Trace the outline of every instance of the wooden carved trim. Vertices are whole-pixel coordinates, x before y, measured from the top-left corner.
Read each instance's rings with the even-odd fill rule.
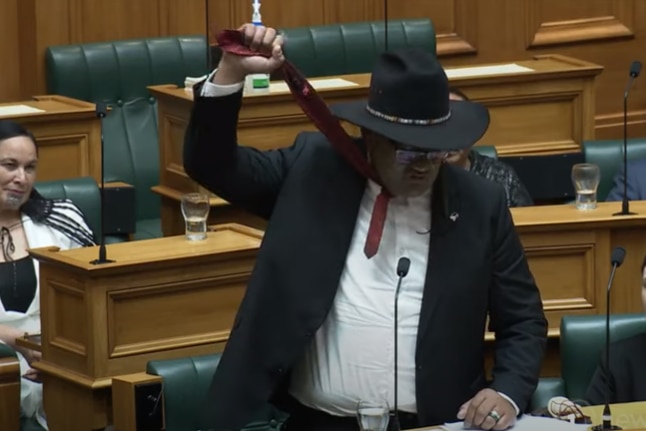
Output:
[[[436,48],[438,56],[443,56],[463,54],[477,54],[476,44],[478,17],[478,6],[479,2],[475,2],[468,0],[454,0],[453,5],[454,20],[455,24],[453,32],[440,34],[436,34]]]
[[[615,17],[610,16],[545,23],[541,24],[530,43],[528,47],[532,48],[577,42],[614,39],[618,38],[633,37],[635,34]]]

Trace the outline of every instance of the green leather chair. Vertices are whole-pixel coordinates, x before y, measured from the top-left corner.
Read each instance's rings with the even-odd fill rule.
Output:
[[[600,183],[597,190],[597,196],[599,201],[605,201],[605,200],[613,186],[613,180],[623,163],[623,140],[599,140],[595,141],[583,141],[583,148],[586,162],[597,164],[600,168]],[[646,157],[646,138],[634,138],[627,141],[627,159],[631,160]]]
[[[37,182],[34,186],[38,192],[46,198],[55,199],[69,199],[84,213],[87,222],[90,228],[94,233],[96,242],[100,242],[101,228],[101,203],[100,190],[97,183],[93,177],[79,177],[71,179]],[[127,240],[127,236],[107,233],[105,239],[107,243],[112,243],[121,242]]]
[[[206,57],[206,42],[204,36],[180,36],[48,47],[45,54],[46,63],[47,93],[59,94],[95,103],[105,102],[111,109],[104,122],[106,181],[121,181],[134,186],[136,197],[136,239],[162,237],[160,218],[161,205],[159,197],[151,191],[151,187],[158,185],[160,172],[159,161],[157,103],[147,90],[147,85],[174,84],[182,86],[187,76],[201,76],[207,72]]]
[[[600,358],[605,345],[605,328],[606,320],[605,315],[593,315],[589,316],[565,316],[562,321],[561,328],[561,362],[562,374],[565,384],[565,389],[569,398],[576,399],[583,398],[595,370],[599,363]],[[627,338],[642,332],[646,332],[646,315],[639,313],[637,314],[617,314],[611,316],[611,341],[616,341]]]
[[[147,364],[147,373],[162,377],[163,383],[165,431],[197,431],[201,429],[200,420],[206,396],[221,356],[221,354],[214,354],[176,359],[151,361]],[[282,429],[287,416],[284,412],[279,411],[268,404],[263,410],[257,413],[256,418],[240,431],[274,431]]]
[[[373,21],[292,28],[279,30],[285,37],[285,55],[306,77],[316,77],[346,74],[367,73],[371,71],[377,58],[384,50],[384,28],[383,21]],[[388,30],[389,49],[396,49],[408,47],[420,47],[432,53],[436,53],[436,38],[433,23],[428,19],[408,19],[404,20],[390,20]]]
[[[479,154],[496,159],[498,158],[496,147],[492,145],[491,146],[485,145],[479,145],[473,147],[473,150],[478,152]]]
[[[95,234],[95,241],[99,240],[101,232],[101,222],[100,224],[101,209],[100,190],[96,181],[91,177],[80,177],[70,179],[41,182],[37,182],[34,186],[37,191],[44,197],[52,199],[70,199],[84,214],[90,228]]]
[[[551,397],[559,395],[565,396],[573,400],[582,400],[598,364],[605,345],[605,331],[606,319],[605,315],[588,315],[584,316],[564,316],[561,321],[560,330],[560,346],[561,378],[545,378],[540,381],[531,403],[531,409],[534,410],[545,406]],[[640,313],[636,314],[619,314],[611,315],[610,321],[611,341],[618,341],[646,331],[646,315]]]

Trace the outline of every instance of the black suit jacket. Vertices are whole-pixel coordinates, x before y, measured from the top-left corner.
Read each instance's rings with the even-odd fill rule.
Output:
[[[216,98],[196,97],[184,148],[184,168],[191,178],[226,200],[270,220],[227,345],[213,381],[204,425],[217,430],[238,429],[283,386],[290,370],[325,319],[332,305],[347,255],[366,181],[345,162],[320,133],[301,133],[292,147],[263,152],[236,144],[236,129],[242,93]],[[459,406],[487,385],[483,365],[485,321],[489,313],[490,325],[497,335],[493,388],[510,396],[524,411],[537,382],[546,340],[546,325],[540,295],[527,264],[500,186],[463,170],[444,165],[434,187],[432,202],[432,225],[427,275],[419,323],[416,356],[416,391],[418,414],[422,424],[435,424],[455,419]],[[454,222],[448,216],[453,213],[460,215]]]
[[[646,401],[646,333],[642,333],[632,337],[612,343],[610,351],[610,371],[605,366],[605,350],[586,393],[586,401],[593,405],[603,405],[606,401],[606,384],[609,383],[609,403],[621,403],[641,401]]]

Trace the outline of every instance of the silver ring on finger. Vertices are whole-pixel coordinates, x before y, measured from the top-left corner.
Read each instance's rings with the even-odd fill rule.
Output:
[[[498,423],[501,418],[501,415],[496,411],[498,410],[493,409],[488,413],[488,417],[492,418],[495,422],[496,423]]]

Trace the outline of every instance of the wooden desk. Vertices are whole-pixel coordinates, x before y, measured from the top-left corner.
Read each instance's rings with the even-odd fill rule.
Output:
[[[32,100],[0,104],[0,119],[10,119],[21,124],[34,134],[39,146],[39,154],[38,177],[39,181],[56,180],[84,176],[92,176],[100,183],[101,146],[101,136],[100,121],[96,116],[94,104],[62,96],[52,95],[36,96]],[[18,104],[38,111],[21,113],[15,110]],[[10,112],[10,107],[14,112]]]
[[[50,431],[89,430],[102,429],[111,422],[111,380],[113,376],[144,371],[148,361],[214,353],[222,350],[254,264],[262,233],[244,226],[226,225],[209,232],[206,241],[188,242],[182,236],[107,245],[107,257],[117,262],[100,265],[90,264],[98,255],[98,247],[59,251],[55,248],[34,249],[30,252],[40,263],[42,347],[42,361],[33,365],[42,373],[44,402]]]
[[[542,376],[560,376],[560,363],[558,346],[560,321],[563,315],[586,314],[605,314],[606,290],[611,268],[611,254],[614,247],[625,247],[626,255],[623,265],[617,270],[611,295],[611,309],[613,313],[624,313],[641,312],[641,287],[642,283],[641,266],[646,250],[646,201],[633,201],[630,209],[638,214],[633,216],[612,216],[621,209],[621,202],[599,203],[598,208],[591,211],[579,211],[572,205],[512,208],[511,212],[525,250],[529,264],[540,290],[549,326],[550,338]]]
[[[632,403],[611,404],[611,409],[613,420],[613,425],[617,425],[626,431],[646,431],[646,402],[634,402]],[[589,406],[581,408],[585,415],[590,416],[593,425],[601,423],[601,417],[604,406]],[[434,427],[420,428],[408,431],[427,431],[442,430],[446,428],[439,427]],[[544,431],[549,431],[549,429],[545,429]]]
[[[646,402],[635,402],[631,403],[611,404],[612,421],[613,425],[620,426],[623,430],[642,431],[646,431]],[[583,412],[590,417],[593,425],[600,424],[604,406],[590,406],[581,408]]]
[[[594,82],[602,67],[585,61],[557,55],[546,55],[513,63],[531,71],[492,74],[486,69],[458,68],[447,69],[451,84],[464,90],[472,99],[484,103],[490,110],[491,126],[479,144],[495,145],[500,155],[565,153],[579,150],[583,140],[594,139],[594,117],[595,109]],[[178,195],[200,189],[184,173],[182,159],[182,150],[185,129],[188,122],[193,102],[192,93],[172,85],[148,87],[158,101],[160,160],[160,186],[153,189],[162,196],[162,229],[165,235],[175,235],[183,232],[183,225],[175,213],[179,212]],[[315,129],[288,92],[283,89],[284,85],[275,83],[273,89],[254,92],[245,95],[239,121],[238,136],[242,144],[262,149],[269,149],[290,146],[299,131]],[[370,74],[336,76],[356,86],[324,88],[317,90],[328,104],[332,104],[366,98],[370,81]],[[246,222],[262,228],[263,223],[226,208],[224,203],[212,207],[213,218],[219,222],[241,222],[241,217],[247,217]],[[345,124],[346,129],[353,135],[359,134],[355,127]],[[325,78],[312,79],[314,86]]]

